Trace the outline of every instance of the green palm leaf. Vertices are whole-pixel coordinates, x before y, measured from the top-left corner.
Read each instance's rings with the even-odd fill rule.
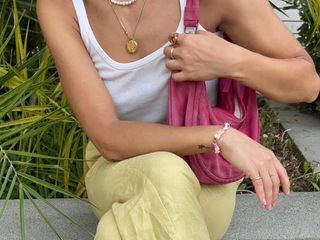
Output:
[[[17,179],[17,177],[18,176],[14,175],[10,185],[10,187],[5,200],[1,210],[0,213],[0,221],[1,221],[3,214],[6,208],[8,202],[10,198],[14,187]]]
[[[20,218],[21,232],[21,236],[22,240],[25,240],[25,223],[24,206],[24,193],[23,189],[22,184],[19,184],[19,198],[20,202],[19,200],[20,206]]]
[[[13,168],[12,167],[8,167],[10,168],[7,170],[7,173],[1,187],[0,192],[0,200],[3,194],[7,184],[9,181]]]
[[[36,198],[40,200],[54,210],[64,217],[72,223],[78,227],[91,236],[94,237],[94,235],[88,231],[83,227],[79,224],[70,218],[57,208],[35,191],[31,188],[29,186],[25,185],[24,187],[26,191],[27,191],[31,194]]]
[[[25,190],[25,194],[26,194],[28,198],[36,209],[42,218],[50,228],[55,235],[61,240],[63,240],[56,230],[55,229],[53,225],[52,225],[48,219],[41,210],[35,202],[30,194],[26,191]]]
[[[0,183],[0,197],[5,199],[0,212],[0,221],[7,204],[8,200],[14,197],[20,199],[21,239],[25,239],[25,223],[24,204],[26,196],[30,200],[42,218],[56,235],[60,239],[59,235],[33,199],[33,197],[40,199],[79,227],[81,227],[65,215],[58,209],[52,206],[45,198],[58,197],[65,197],[76,198],[88,202],[82,198],[86,196],[84,181],[85,174],[88,170],[86,162],[83,158],[87,139],[68,105],[49,50],[45,44],[41,34],[35,12],[35,3],[31,0],[5,0],[0,3],[1,10],[0,23]]]
[[[84,202],[89,203],[88,201],[77,196],[73,194],[68,191],[64,190],[64,189],[47,182],[37,178],[28,174],[22,173],[23,172],[19,172],[16,174],[31,181],[34,183],[35,183],[50,189],[56,192],[62,193],[64,195],[74,198],[78,199]]]

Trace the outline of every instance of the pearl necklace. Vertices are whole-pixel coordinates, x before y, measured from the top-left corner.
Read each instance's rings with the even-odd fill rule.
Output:
[[[110,0],[111,3],[115,5],[124,6],[126,6],[134,3],[138,0],[131,0],[123,2],[114,0]]]

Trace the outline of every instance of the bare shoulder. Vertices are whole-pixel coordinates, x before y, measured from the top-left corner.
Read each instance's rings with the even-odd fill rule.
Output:
[[[76,14],[73,5],[72,0],[38,0],[37,3],[37,16],[39,20],[43,30],[45,31],[47,25],[54,26],[57,24],[62,24],[65,26],[70,26],[74,28],[78,29],[78,26]]]
[[[68,13],[72,8],[73,10],[72,0],[54,0],[56,1],[48,0],[38,0],[37,3],[37,13],[49,14],[64,14]]]
[[[217,2],[222,7],[220,8],[223,12],[223,15],[227,17],[228,18],[236,17],[242,14],[246,14],[250,12],[253,13],[258,13],[263,10],[268,11],[272,10],[272,8],[269,2],[269,0],[236,0],[238,1],[230,0],[212,0]]]

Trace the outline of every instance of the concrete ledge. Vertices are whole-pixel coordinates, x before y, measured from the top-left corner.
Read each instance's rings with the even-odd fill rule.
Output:
[[[244,195],[237,195],[237,201],[235,213],[229,229],[223,240],[264,240],[283,239],[292,240],[296,239],[307,240],[320,240],[320,193],[293,193],[288,197],[281,195],[277,205],[272,211],[266,211],[259,203],[255,195],[248,194]],[[50,202],[60,209],[67,215],[83,226],[92,233],[95,233],[96,226],[98,221],[93,214],[88,204],[72,199],[61,199],[59,200],[50,200]],[[26,227],[26,240],[51,240],[58,239],[42,219],[31,203],[26,200],[25,203]],[[46,215],[63,239],[74,240],[91,240],[94,238],[78,228],[48,207],[37,201]],[[19,204],[18,200],[10,200],[5,213],[0,223],[0,240],[20,240]],[[2,207],[4,201],[0,201],[0,207]]]
[[[320,240],[320,193],[305,193],[291,193],[288,197],[283,194],[281,194],[276,207],[270,211],[265,210],[259,203],[255,195],[237,195],[237,201],[234,216],[229,229],[223,239],[224,240],[272,240],[281,239],[294,240],[298,239],[305,240]]]
[[[54,199],[49,201],[66,215],[89,231],[94,234],[98,221],[96,217],[93,214],[88,203],[73,199]],[[43,220],[40,215],[29,200],[25,200],[26,236],[26,240],[52,240],[59,239],[51,230],[47,224]],[[94,238],[71,223],[62,216],[40,201],[35,199],[36,202],[60,235],[62,239],[71,240],[90,240]],[[19,200],[9,200],[5,213],[0,222],[0,240],[21,240],[20,225],[20,215]],[[0,201],[0,209],[2,208],[4,201]]]

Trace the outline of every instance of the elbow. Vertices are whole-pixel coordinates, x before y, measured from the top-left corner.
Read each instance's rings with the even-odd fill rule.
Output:
[[[314,102],[317,98],[319,94],[319,90],[317,93],[318,94],[312,95],[311,95],[307,98],[305,98],[307,99],[303,102],[310,103]]]
[[[103,157],[108,161],[120,161],[125,159],[118,153],[114,151],[103,150],[100,152]]]
[[[120,161],[124,159],[124,158],[120,152],[115,150],[114,149],[111,145],[113,144],[109,144],[105,141],[97,141],[100,143],[96,143],[97,149],[103,158],[104,158],[108,161]]]
[[[125,158],[119,149],[118,151],[116,147],[116,146],[113,145],[111,141],[108,141],[108,139],[102,139],[99,141],[98,139],[95,144],[95,145],[97,149],[103,158],[104,158],[108,161],[120,161],[125,159]]]
[[[317,98],[319,94],[320,88],[320,80],[318,75],[316,73],[316,77],[315,77],[313,82],[309,84],[308,84],[306,92],[307,94],[305,96],[304,102],[310,103],[314,102]]]
[[[106,160],[111,161],[120,161],[125,159],[124,153],[123,150],[124,150],[119,143],[119,131],[119,121],[114,121],[114,122],[107,124],[109,125],[104,128],[108,130],[103,134],[99,134],[99,132],[93,140],[92,138],[92,141],[103,158],[104,157]]]
[[[310,103],[314,102],[317,98],[319,94],[320,88],[320,79],[313,62],[309,56],[307,58],[301,57],[304,61],[302,62],[305,64],[301,64],[302,68],[301,70],[303,74],[300,77],[300,81],[298,81],[297,90],[296,95],[297,93],[297,98],[301,98],[297,101],[301,102],[305,102]]]

